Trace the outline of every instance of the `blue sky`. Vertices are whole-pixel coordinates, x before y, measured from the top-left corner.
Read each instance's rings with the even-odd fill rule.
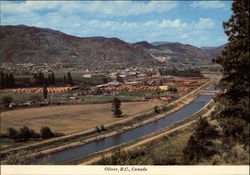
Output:
[[[136,42],[145,40],[150,42],[159,41],[164,41],[179,42],[187,44],[191,44],[197,46],[217,46],[227,43],[227,38],[223,31],[222,22],[228,20],[232,14],[231,9],[232,1],[55,1],[51,2],[45,1],[25,1],[19,2],[1,1],[1,25],[15,25],[22,24],[32,26],[55,29],[71,35],[82,37],[98,36],[113,37],[117,37],[127,42]]]

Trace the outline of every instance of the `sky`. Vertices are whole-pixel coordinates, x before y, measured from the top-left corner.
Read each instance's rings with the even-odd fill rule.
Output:
[[[154,42],[159,41],[180,42],[185,44],[189,44],[200,47],[203,46],[219,46],[227,43],[227,37],[224,33],[222,22],[228,20],[232,14],[231,7],[232,1],[49,1],[1,1],[1,25],[20,25],[20,24],[45,28],[49,28],[63,32],[67,34],[82,37],[102,36],[107,37],[116,37],[130,43],[142,41]]]

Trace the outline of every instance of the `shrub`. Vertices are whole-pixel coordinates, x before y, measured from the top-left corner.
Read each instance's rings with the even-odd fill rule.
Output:
[[[156,113],[160,113],[160,109],[159,106],[155,106],[154,109],[155,114]]]
[[[13,102],[13,98],[10,96],[4,96],[2,99],[2,104],[8,105]]]
[[[102,130],[97,126],[96,125],[96,130],[97,132],[101,132]]]
[[[54,136],[54,132],[53,134],[49,127],[45,126],[46,127],[43,127],[40,129],[41,137],[45,139],[48,138],[50,138]]]
[[[120,99],[115,97],[112,102],[112,110],[114,114],[114,116],[118,117],[122,117],[122,112],[120,108],[121,104],[121,103]]]
[[[13,128],[7,128],[7,133],[8,137],[15,140],[18,136],[18,134],[19,134],[17,130]]]
[[[162,111],[167,111],[169,109],[165,104],[162,108]]]
[[[30,130],[27,126],[23,126],[23,127],[19,129],[18,139],[20,139],[26,141],[31,138],[33,134],[33,130]]]
[[[103,126],[105,125],[101,125],[100,129],[103,131],[104,131],[108,130]]]

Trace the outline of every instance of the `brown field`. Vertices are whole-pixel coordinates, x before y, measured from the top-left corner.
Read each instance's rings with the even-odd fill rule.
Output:
[[[38,132],[42,126],[47,126],[51,128],[53,132],[57,132],[67,134],[85,130],[92,128],[99,125],[106,124],[120,120],[138,114],[151,110],[155,105],[159,105],[163,103],[162,101],[152,101],[148,102],[132,102],[122,103],[121,108],[123,112],[124,117],[120,118],[115,118],[112,114],[111,107],[111,103],[107,104],[89,104],[77,105],[57,106],[36,108],[24,109],[9,111],[1,113],[1,132],[6,132],[6,128],[13,127],[17,129],[25,125],[34,130]]]

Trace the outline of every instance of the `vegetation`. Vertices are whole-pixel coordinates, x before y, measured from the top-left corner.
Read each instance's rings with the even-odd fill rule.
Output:
[[[49,127],[45,126],[46,127],[42,127],[40,131],[41,135],[42,138],[45,139],[50,138],[54,136],[54,132],[53,134]]]
[[[70,72],[68,72],[67,75],[67,80],[68,84],[72,84],[73,82],[73,80]]]
[[[35,101],[41,101],[42,100],[42,96],[38,94],[34,94],[30,95],[30,98],[28,99]]]
[[[122,115],[122,112],[120,108],[121,104],[121,102],[119,98],[115,97],[112,102],[112,109],[114,116],[119,117],[123,116]]]
[[[182,69],[184,70],[177,69],[174,67],[172,68],[160,68],[159,71],[162,77],[163,76],[170,75],[174,76],[187,77],[203,77],[203,76],[200,70],[198,69],[190,69],[192,68],[186,69]]]
[[[115,150],[111,157],[104,157],[103,155],[102,159],[96,164],[107,165],[139,165],[152,164],[153,162],[153,161],[150,157],[150,155],[146,152],[142,150],[139,150],[127,152],[122,149],[118,149],[116,150]]]
[[[13,74],[11,73],[7,74],[9,73],[0,72],[0,89],[8,88],[12,88],[15,87],[15,80]]]
[[[13,98],[11,96],[7,95],[8,96],[4,96],[2,99],[2,104],[6,105],[6,106],[13,102]]]
[[[17,142],[23,141],[25,142],[31,139],[36,139],[42,137],[44,139],[50,138],[56,135],[54,133],[53,134],[49,127],[42,127],[40,131],[40,134],[36,133],[35,132],[34,130],[30,129],[26,126],[24,126],[20,128],[18,132],[15,128],[7,128],[7,137],[16,141]]]
[[[217,131],[215,126],[210,124],[206,118],[201,118],[201,117],[197,120],[195,130],[193,134],[189,139],[187,145],[183,150],[184,156],[184,160],[185,164],[196,164],[202,159],[208,159],[210,158],[217,153],[216,148],[212,140],[218,137],[218,131]]]
[[[229,42],[225,48],[222,52],[222,56],[218,57],[215,61],[223,67],[223,78],[219,81],[218,87],[222,92],[214,99],[222,105],[221,110],[217,116],[218,121],[223,130],[223,133],[227,141],[230,140],[237,143],[243,144],[247,147],[250,141],[249,136],[249,124],[250,120],[249,115],[249,81],[250,77],[249,62],[249,8],[248,1],[242,0],[235,0],[232,5],[233,14],[228,22],[224,22],[223,25],[225,32],[228,37]]]
[[[117,74],[116,80],[119,82],[124,82],[122,78],[122,76],[121,78],[119,74]]]
[[[155,114],[156,113],[160,113],[160,109],[159,106],[155,106],[154,109]]]
[[[47,86],[45,85],[43,89],[43,95],[44,99],[47,99],[48,89],[47,91]]]

